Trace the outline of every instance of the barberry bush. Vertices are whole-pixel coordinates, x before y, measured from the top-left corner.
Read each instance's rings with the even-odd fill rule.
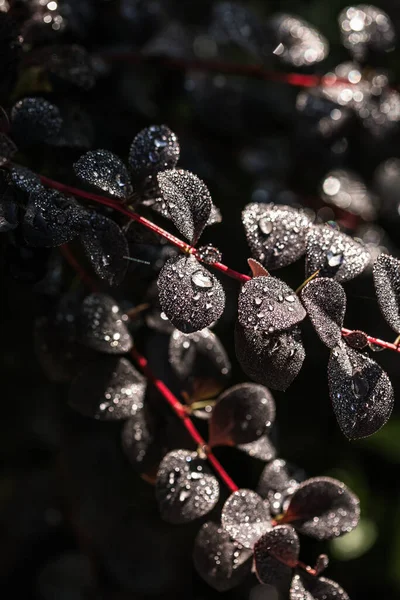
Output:
[[[396,598],[400,589],[399,520],[396,468],[400,455],[398,406],[400,337],[400,254],[397,236],[400,224],[400,99],[396,41],[400,24],[398,6],[388,1],[379,6],[291,2],[263,2],[100,0],[0,0],[0,214],[3,323],[1,372],[3,377],[1,440],[4,457],[0,490],[4,595],[43,599],[122,598],[242,598],[252,600],[344,600],[371,597]]]

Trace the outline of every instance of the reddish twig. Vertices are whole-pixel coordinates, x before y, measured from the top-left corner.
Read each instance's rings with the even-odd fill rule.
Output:
[[[201,263],[201,260],[196,249],[147,219],[127,208],[118,202],[106,197],[84,191],[39,175],[42,182],[50,187],[79,197],[86,198],[114,209],[131,219],[140,223],[147,228],[164,238],[177,247],[183,252],[194,255]],[[214,262],[211,266],[224,273],[228,276],[243,283],[249,281],[252,277],[234,270],[224,264],[219,262]],[[375,338],[371,336],[367,336],[368,342],[377,346],[397,352],[400,352],[400,345]],[[343,328],[342,333],[343,337],[349,335],[353,331]]]
[[[168,68],[187,71],[188,70],[210,72],[218,74],[232,75],[248,77],[260,80],[285,83],[289,85],[297,87],[310,88],[322,85],[331,86],[338,84],[354,85],[345,78],[341,78],[334,75],[318,75],[298,73],[286,73],[267,70],[262,65],[230,63],[216,60],[207,60],[185,59],[173,57],[157,57],[130,52],[122,52],[118,53],[104,53],[98,56],[103,60],[114,63],[147,64],[152,64]]]

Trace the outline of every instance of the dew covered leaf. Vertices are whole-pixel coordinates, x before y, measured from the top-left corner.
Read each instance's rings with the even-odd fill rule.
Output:
[[[132,187],[128,170],[120,158],[113,153],[107,150],[100,149],[98,150],[90,150],[78,159],[74,165],[74,169],[77,176],[86,183],[96,187],[116,198],[126,200],[132,193]]]
[[[270,512],[267,503],[257,494],[253,491],[248,489],[241,489],[231,494],[222,508],[221,519],[222,526],[227,533],[234,539],[246,548],[252,548],[259,538],[265,533],[271,529],[271,525]]]
[[[165,125],[152,125],[145,128],[138,133],[131,144],[128,162],[133,175],[136,180],[142,180],[160,171],[171,169],[175,167],[179,159],[180,153],[180,148],[177,136],[174,132]]]
[[[224,386],[231,372],[231,364],[228,356],[220,341],[214,333],[207,328],[191,334],[185,334],[178,330],[174,330],[170,337],[169,348],[169,361],[175,373],[184,384],[185,389],[191,400],[197,400],[206,399],[204,392],[208,398],[216,395]]]
[[[195,540],[193,555],[194,566],[200,576],[212,587],[220,592],[226,591],[240,584],[243,579],[250,573],[251,565],[251,561],[247,560],[251,557],[252,552],[244,548],[237,542],[231,539],[228,533],[220,526],[212,522],[207,522],[201,528]]]
[[[0,166],[2,166],[8,162],[18,150],[17,147],[11,139],[5,134],[0,132]]]
[[[243,327],[268,333],[274,333],[274,332],[288,329],[302,321],[306,317],[306,312],[300,301],[294,291],[285,283],[279,279],[274,277],[263,277],[259,276],[248,281],[242,286],[238,301],[238,321]]]
[[[125,237],[120,227],[112,220],[100,214],[93,211],[85,214],[85,220],[81,230],[80,237],[85,253],[90,261],[95,272],[100,278],[105,280],[111,285],[119,285],[124,278],[128,267],[129,248]]]
[[[275,418],[275,402],[269,390],[263,386],[251,383],[244,383],[232,387],[225,391],[218,399],[213,409],[209,425],[209,446],[245,444],[254,441],[259,438],[271,428]]]
[[[204,182],[195,175],[188,171],[172,169],[160,172],[157,177],[162,196],[166,204],[170,216],[173,222],[181,234],[193,245],[195,245],[208,221],[211,212],[212,202],[210,194],[208,189]]]
[[[252,442],[244,444],[237,444],[237,449],[251,457],[256,458],[263,461],[270,461],[274,459],[276,455],[276,449],[270,440],[267,434],[265,434],[260,437]]]
[[[335,582],[329,579],[322,577],[317,578],[304,575],[295,574],[293,578],[290,590],[290,600],[350,600],[350,599],[346,592]]]
[[[300,544],[298,536],[294,528],[289,525],[278,525],[271,530],[265,533],[256,543],[254,547],[254,558],[255,570],[257,577],[261,583],[277,586],[282,583],[289,582],[292,574],[292,569],[296,567],[298,561],[300,549]]]
[[[108,356],[100,356],[86,367],[73,382],[70,388],[69,399],[69,406],[83,415],[99,420],[111,421],[125,419],[136,416],[143,408],[143,402],[146,389],[146,380],[133,366],[129,361],[123,358]]]
[[[344,534],[353,530],[358,525],[360,514],[359,499],[341,481],[328,477],[315,477],[302,482],[294,492],[290,499],[289,504],[283,517],[285,523],[290,523],[301,533],[320,540],[327,540]]]
[[[86,212],[77,204],[59,192],[55,190],[46,189],[38,186],[30,195],[23,223],[23,230],[24,236],[28,243],[33,246],[56,247],[73,240],[79,233]]]
[[[11,179],[14,185],[20,190],[29,194],[33,192],[39,191],[43,189],[39,176],[27,168],[19,165],[13,165],[10,170]]]
[[[244,372],[253,380],[272,389],[285,391],[297,376],[302,366],[305,356],[305,351],[302,343],[300,329],[296,326],[290,330],[272,334],[266,334],[265,332],[255,331],[250,328],[242,327],[237,321],[235,329],[235,348],[237,358]]]
[[[350,347],[345,342],[341,341],[332,349],[328,366],[328,377],[329,391],[334,411],[339,425],[344,435],[350,439],[358,439],[371,435],[380,429],[388,420],[392,411],[394,400],[394,393],[389,377],[375,361],[366,355]]]
[[[316,225],[309,232],[307,236],[306,267],[306,277],[309,277],[318,270],[321,277],[330,277],[334,278],[339,282],[344,282],[352,279],[364,271],[370,261],[370,254],[366,246],[350,237],[327,225]]]
[[[217,479],[210,471],[205,460],[199,458],[197,453],[184,450],[175,450],[166,454],[159,467],[156,484],[156,497],[162,518],[168,522],[177,524],[190,522],[205,515],[213,509],[219,498],[219,484]]]
[[[316,29],[304,20],[289,14],[278,14],[273,16],[269,23],[271,30],[274,32],[277,44],[274,53],[277,56],[285,63],[295,67],[310,66],[324,60],[328,54],[329,50],[329,45],[327,39]]]
[[[361,5],[352,6],[345,8],[340,14],[338,18],[341,36],[344,45],[353,55],[358,60],[365,60],[370,52],[382,54],[394,49],[396,38],[394,27],[388,15],[382,9],[372,5],[360,4]]]
[[[346,308],[346,296],[343,287],[336,281],[332,279],[324,277],[319,277],[310,281],[303,289],[301,293],[301,298],[314,327],[322,342],[327,346],[331,348],[337,344],[341,338],[341,331],[343,324]]]
[[[140,410],[137,414],[126,421],[123,427],[121,435],[123,451],[134,469],[140,473],[144,473],[157,464],[161,458],[162,449],[156,439],[154,434],[153,427],[145,410]]]
[[[225,304],[225,294],[222,286],[218,279],[203,266],[192,256],[176,257],[167,261],[161,271],[158,278],[159,299],[162,310],[175,327],[185,333],[192,333],[208,327],[222,315]]]
[[[126,324],[128,321],[128,317],[120,311],[119,307],[115,301],[110,296],[100,293],[93,293],[85,298],[82,304],[77,324],[78,338],[81,343],[99,352],[110,354],[124,354],[132,348],[133,341]]]
[[[381,253],[378,257],[373,267],[373,276],[376,293],[379,305],[382,313],[390,327],[399,334],[400,332],[400,260],[390,255]]]
[[[25,147],[34,144],[45,142],[59,133],[62,125],[62,119],[58,108],[48,101],[40,97],[27,97],[18,101],[13,107],[11,111],[12,131],[12,135],[17,144]]]
[[[289,206],[259,203],[251,203],[246,206],[242,213],[242,219],[248,243],[253,256],[257,260],[268,269],[277,269],[288,265],[299,259],[306,252],[306,235],[312,224],[310,217],[305,212],[293,208]]]

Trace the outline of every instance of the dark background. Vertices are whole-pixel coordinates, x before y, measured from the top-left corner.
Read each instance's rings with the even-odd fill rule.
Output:
[[[66,406],[67,386],[48,383],[35,358],[32,329],[36,317],[49,311],[54,301],[47,285],[17,280],[3,240],[1,287],[0,381],[1,385],[0,452],[0,577],[3,598],[75,600],[83,598],[213,598],[219,596],[202,582],[191,567],[191,545],[198,526],[173,527],[160,521],[151,486],[134,473],[123,456],[119,441],[119,426],[97,423],[77,416]],[[318,210],[324,205],[317,196],[322,177],[333,165],[353,168],[371,186],[374,169],[386,158],[400,155],[399,134],[377,140],[359,130],[348,132],[349,151],[338,157],[309,134],[309,126],[301,121],[294,105],[299,90],[286,85],[227,76],[215,96],[184,72],[155,65],[120,64],[104,71],[90,92],[55,90],[55,101],[79,103],[93,121],[93,146],[111,149],[125,159],[133,136],[150,123],[167,123],[178,135],[183,153],[179,164],[204,178],[224,218],[223,223],[207,230],[202,243],[211,242],[223,252],[224,262],[244,273],[249,252],[240,218],[241,209],[253,198],[311,204]],[[332,560],[326,575],[339,582],[354,600],[373,598],[398,599],[400,590],[400,410],[397,403],[389,423],[372,438],[350,443],[340,432],[329,401],[326,372],[328,353],[307,322],[302,329],[307,356],[301,373],[286,393],[275,393],[277,416],[274,437],[281,456],[303,468],[309,476],[326,474],[344,480],[361,499],[362,517],[357,531],[329,544],[304,543],[304,560],[312,563],[320,552],[327,552]],[[78,24],[68,38],[97,53],[116,47],[138,51],[153,39],[161,25],[150,9],[158,2],[82,2],[67,2]],[[350,57],[341,45],[336,16],[347,3],[339,0],[300,1],[249,2],[262,17],[282,10],[305,18],[328,38],[331,48],[328,59],[313,70],[322,74]],[[378,312],[370,273],[345,285],[349,302],[344,326],[361,330],[390,341],[395,337]],[[37,155],[20,157],[31,167],[65,182],[74,182],[71,165],[82,151],[45,149]],[[164,4],[163,26],[175,20],[192,36],[203,27],[208,2],[175,2]],[[254,485],[263,465],[232,450],[221,450],[218,456],[241,487]],[[224,280],[228,298],[227,309],[216,330],[234,361],[233,322],[238,285],[232,280]],[[384,351],[374,356],[389,374],[396,392],[400,389],[400,356]],[[387,232],[384,245],[398,255],[400,218],[379,218],[379,225]],[[127,284],[117,294],[139,302],[142,271],[133,267]],[[304,280],[303,260],[278,273],[293,288]],[[154,357],[166,343],[151,333],[140,336],[141,345]],[[400,4],[395,0],[376,2],[389,13],[400,36]],[[400,82],[400,55],[397,49],[386,58],[395,82]],[[252,62],[252,57],[232,47],[224,56],[231,61]],[[228,598],[247,598],[254,582],[224,595]],[[232,382],[247,380],[236,363]],[[182,53],[182,43],[177,41],[176,54]],[[286,70],[278,62],[272,68]],[[174,46],[167,37],[169,51]]]

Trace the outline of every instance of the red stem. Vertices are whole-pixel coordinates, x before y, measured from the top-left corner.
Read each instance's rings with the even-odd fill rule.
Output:
[[[159,66],[181,70],[191,70],[211,72],[220,74],[244,76],[266,81],[282,82],[297,87],[306,87],[304,88],[316,87],[322,84],[328,86],[332,86],[338,83],[343,83],[349,85],[354,85],[348,79],[338,77],[334,75],[314,75],[298,73],[285,73],[266,70],[262,65],[230,63],[216,60],[208,60],[184,59],[172,57],[157,57],[129,52],[122,52],[120,53],[106,53],[99,55],[103,60],[115,63],[147,64],[152,63]]]
[[[58,182],[43,176],[39,176],[42,182],[52,188],[84,198],[87,198],[96,202],[110,207],[116,210],[146,227],[167,240],[185,253],[192,254],[200,261],[201,261],[196,249],[147,219],[127,208],[118,202],[108,198],[81,190]],[[252,277],[234,270],[222,263],[214,262],[211,266],[242,283],[249,281]],[[400,352],[400,345],[375,338],[371,336],[367,336],[369,343],[394,351]],[[353,331],[343,328],[342,333],[343,336],[349,335]]]
[[[231,492],[238,491],[238,487],[209,448],[206,442],[200,434],[188,415],[186,408],[171,391],[164,382],[156,377],[149,366],[145,357],[141,355],[134,346],[129,353],[143,372],[148,380],[149,379],[182,422],[194,442],[201,447],[216,472]],[[77,273],[85,284],[93,291],[97,291],[98,287],[96,284],[79,263],[69,248],[67,243],[61,247],[61,252],[65,259]]]

